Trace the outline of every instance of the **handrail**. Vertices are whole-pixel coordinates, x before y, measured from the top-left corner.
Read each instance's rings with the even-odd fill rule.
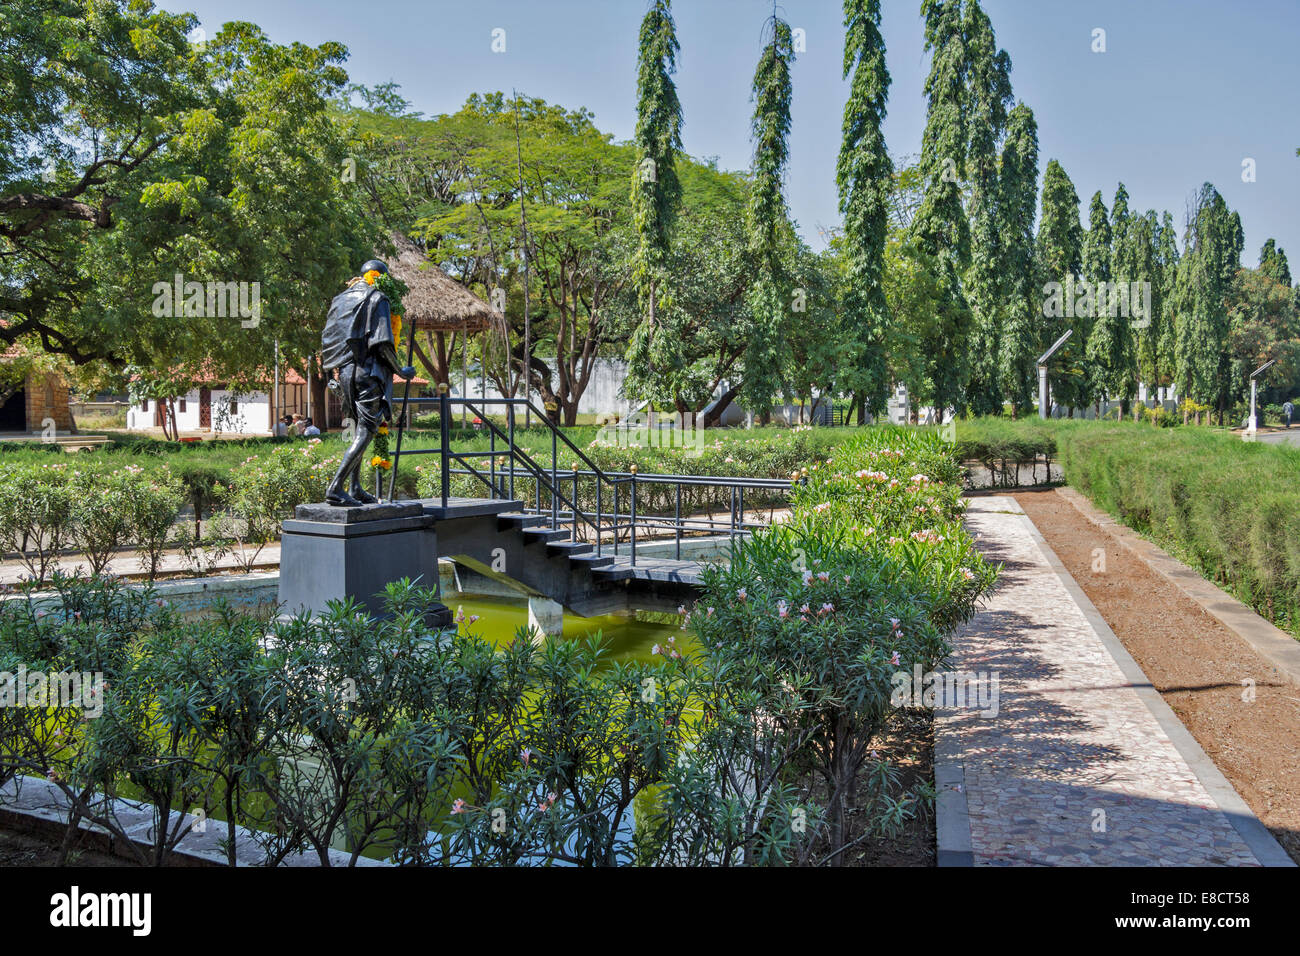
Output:
[[[535,482],[535,507],[523,511],[545,515],[552,531],[569,524],[572,541],[577,542],[579,524],[594,531],[596,555],[601,556],[605,533],[612,532],[614,553],[618,555],[620,532],[628,531],[632,567],[636,565],[637,527],[674,529],[677,555],[680,559],[682,531],[724,531],[734,538],[762,525],[745,521],[744,491],[788,491],[793,483],[786,479],[667,474],[605,471],[527,398],[477,399],[450,397],[445,386],[440,386],[438,397],[403,396],[397,443],[388,487],[390,499],[402,455],[438,454],[440,459],[440,495],[444,509],[449,504],[451,474],[473,475],[487,486],[492,497],[514,497],[515,463]],[[708,522],[682,515],[682,487],[721,488],[730,489],[730,516],[720,529],[709,515]],[[402,449],[402,434],[409,407],[437,403],[439,411],[439,444],[437,448]],[[450,422],[452,405],[472,411],[488,431],[491,447],[488,452],[457,452],[451,448]],[[549,469],[519,446],[515,438],[515,411],[521,407],[537,416],[550,432],[552,460]],[[638,514],[637,484],[665,484],[677,486],[674,516]],[[577,505],[579,479],[595,480],[596,508],[594,516]],[[558,462],[560,443],[588,468],[571,467],[561,472]],[[485,412],[488,405],[506,406],[508,422],[505,432]],[[619,489],[631,484],[628,513],[619,512]],[[606,484],[613,493],[613,513],[604,511],[602,490]],[[497,484],[497,466],[502,457],[510,462],[509,472],[503,470],[501,488]],[[489,458],[488,476],[471,463],[475,459]],[[572,499],[565,493],[563,482],[573,481]],[[546,490],[550,508],[542,510],[542,490]],[[496,447],[498,438],[506,444],[499,452]]]

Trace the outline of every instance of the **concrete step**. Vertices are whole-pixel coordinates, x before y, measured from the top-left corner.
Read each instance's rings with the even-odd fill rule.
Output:
[[[614,563],[614,557],[608,554],[596,555],[589,545],[588,549],[586,553],[571,554],[569,558],[572,565],[580,567],[584,566],[593,571]]]
[[[552,529],[546,526],[526,527],[521,529],[526,541],[530,543],[538,541],[549,543],[567,539],[570,537],[570,532],[563,529]]]
[[[555,554],[565,554],[572,556],[594,551],[593,545],[578,542],[564,541],[547,542],[548,553]]]
[[[518,529],[528,527],[534,527],[548,522],[545,516],[529,514],[518,512],[509,512],[498,515],[498,525],[501,530],[506,530],[512,528]]]
[[[611,561],[609,565],[592,568],[592,574],[600,580],[611,581],[627,580],[636,577],[636,572],[630,565]]]

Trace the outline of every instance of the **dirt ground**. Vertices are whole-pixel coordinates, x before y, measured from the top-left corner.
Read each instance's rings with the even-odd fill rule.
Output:
[[[899,773],[898,790],[891,795],[895,798],[914,791],[918,784],[934,787],[933,756],[933,713],[918,709],[900,711],[886,731],[872,741],[872,748],[896,767]],[[934,867],[937,862],[934,804],[931,800],[923,810],[908,820],[896,835],[868,837],[845,852],[842,866],[855,867]],[[823,841],[813,850],[812,861],[822,860],[829,852],[829,846]],[[865,765],[859,776],[860,793],[869,792],[868,769]],[[850,826],[855,834],[861,832],[855,817],[859,811],[850,811]]]
[[[1132,656],[1211,759],[1295,861],[1300,862],[1300,688],[1272,675],[1272,666],[1235,635],[1142,562],[1110,534],[1090,522],[1055,491],[1035,491],[1013,495]],[[1255,680],[1255,701],[1243,701],[1243,679]],[[1104,571],[1093,571],[1096,548],[1104,549]]]
[[[0,829],[0,867],[57,867],[60,847],[57,842],[33,833],[22,833],[7,829]],[[74,851],[70,854],[69,865],[97,867],[120,867],[133,865],[129,860],[94,851]]]

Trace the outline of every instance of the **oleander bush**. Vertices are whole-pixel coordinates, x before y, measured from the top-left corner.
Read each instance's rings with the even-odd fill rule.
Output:
[[[99,574],[122,548],[132,548],[141,558],[141,565],[151,579],[157,574],[159,558],[171,539],[174,524],[184,502],[182,485],[166,467],[148,470],[129,464],[114,468],[100,462],[74,467],[66,463],[16,463],[0,466],[0,550],[17,554],[37,583],[48,579],[62,551],[73,549],[86,555],[90,573]]]
[[[0,606],[0,671],[95,672],[104,676],[98,714],[56,705],[0,708],[0,781],[43,777],[64,793],[69,831],[89,819],[117,837],[142,863],[163,864],[192,833],[181,813],[197,811],[223,834],[229,862],[235,863],[236,826],[249,827],[272,866],[301,851],[329,864],[332,847],[354,863],[365,853],[407,865],[705,865],[839,863],[847,850],[926,812],[934,792],[899,793],[896,771],[871,753],[870,744],[898,711],[890,691],[897,673],[936,667],[947,654],[946,634],[969,614],[996,574],[977,555],[961,526],[956,460],[934,434],[878,428],[807,464],[809,480],[796,490],[792,520],[739,545],[729,567],[710,569],[702,598],[681,616],[702,650],[684,653],[669,638],[652,663],[607,661],[599,641],[532,640],[525,632],[498,649],[464,627],[434,635],[425,624],[434,594],[404,581],[388,587],[386,618],[371,620],[353,603],[335,602],[323,616],[265,621],[222,608],[206,619],[186,620],[150,594],[109,579],[56,579],[53,598],[27,593]],[[232,482],[231,507],[258,488],[288,509],[330,464],[315,448],[250,461]],[[114,809],[120,798],[147,801],[154,815],[148,848],[135,848]]]

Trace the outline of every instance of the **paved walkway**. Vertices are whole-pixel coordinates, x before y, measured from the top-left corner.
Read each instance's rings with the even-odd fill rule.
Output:
[[[956,637],[952,670],[999,673],[997,715],[984,716],[974,707],[937,711],[936,743],[941,863],[985,865],[1287,865],[1284,853],[1161,700],[1012,498],[999,496],[969,499],[968,524],[988,558],[1004,564],[1003,577],[988,603]]]
[[[125,552],[109,560],[106,571],[121,576],[138,576],[143,574],[140,556],[134,553]],[[0,585],[13,585],[32,576],[25,564],[17,558],[10,558],[0,563]],[[65,554],[59,557],[47,574],[47,581],[56,568],[70,575],[77,573],[88,574],[90,564],[85,555]],[[179,551],[168,551],[163,554],[160,561],[159,575],[192,574],[192,568]],[[253,561],[253,569],[264,570],[278,567],[280,556],[280,542],[274,542],[264,547]],[[243,570],[244,564],[233,555],[228,555],[211,564],[211,572]]]

